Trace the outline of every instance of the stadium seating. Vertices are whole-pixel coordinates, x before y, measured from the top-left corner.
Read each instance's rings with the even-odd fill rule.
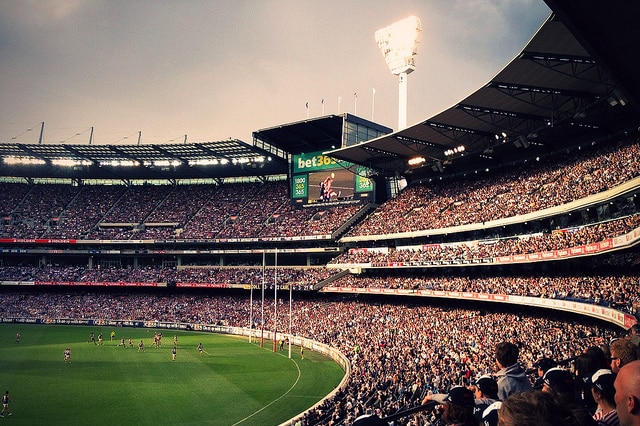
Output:
[[[414,184],[378,208],[346,235],[359,238],[326,266],[311,264],[312,254],[303,254],[279,268],[267,287],[290,285],[297,291],[294,332],[340,349],[351,360],[353,373],[348,384],[332,399],[306,414],[307,424],[340,424],[373,409],[384,416],[419,403],[427,392],[438,392],[493,369],[492,350],[499,339],[519,344],[522,362],[530,368],[541,355],[560,360],[575,357],[590,346],[601,346],[621,332],[614,327],[565,317],[553,318],[518,312],[519,308],[465,309],[459,306],[438,307],[437,303],[407,303],[403,300],[358,298],[312,292],[328,280],[332,287],[378,289],[422,289],[511,295],[577,301],[636,315],[640,308],[637,284],[639,258],[635,250],[567,260],[530,262],[518,269],[499,262],[501,258],[564,250],[615,239],[622,240],[640,227],[638,192],[640,141],[634,139],[556,157],[556,162],[532,163],[519,169],[454,182]],[[333,256],[330,245],[341,245],[336,235],[362,209],[360,204],[301,208],[291,204],[285,181],[206,185],[81,185],[0,183],[0,204],[3,210],[0,274],[0,317],[132,319],[247,326],[249,306],[245,297],[191,294],[189,289],[212,287],[257,288],[264,282],[264,269],[246,254],[254,245],[263,250],[278,248],[280,240],[322,237],[326,242],[303,247],[327,251],[322,259]],[[585,214],[586,206],[566,208],[563,214],[575,213],[572,224],[525,224],[523,217],[606,193],[627,184],[624,203],[604,196],[597,203],[613,206],[599,214]],[[212,245],[197,246],[234,253],[233,262],[216,264],[211,253],[201,265],[172,253],[174,242],[188,245],[202,240]],[[160,283],[177,287],[176,293],[121,294],[111,286],[154,287]],[[475,233],[453,231],[455,227],[481,224],[510,217],[517,226],[483,229]],[[13,284],[27,282],[43,286],[25,292]],[[245,246],[230,246],[226,240],[250,240]],[[414,237],[403,235],[418,231],[439,231]],[[281,309],[277,323],[284,323],[287,310]],[[91,241],[78,249],[73,239]],[[29,250],[30,256],[16,255],[12,250]],[[90,286],[101,286],[107,291],[89,292]],[[498,267],[485,266],[484,259],[492,259]],[[269,311],[266,328],[276,322]],[[358,274],[345,273],[344,268],[358,269]],[[93,251],[100,260],[90,263]]]

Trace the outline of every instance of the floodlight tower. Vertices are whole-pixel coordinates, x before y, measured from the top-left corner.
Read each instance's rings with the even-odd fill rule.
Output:
[[[421,24],[420,19],[414,16],[410,16],[387,27],[381,29],[375,32],[375,38],[389,68],[392,73],[399,76],[398,130],[404,129],[407,124],[407,76],[415,70],[414,58],[417,53],[419,41],[419,35],[421,31]]]

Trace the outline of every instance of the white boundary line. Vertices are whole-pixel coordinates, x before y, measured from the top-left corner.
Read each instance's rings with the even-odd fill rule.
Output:
[[[246,417],[231,425],[231,426],[235,426],[247,420],[269,407],[273,404],[277,402],[289,394],[295,387],[299,381],[301,376],[300,368],[299,368],[298,364],[295,360],[291,359],[295,366],[298,372],[298,375],[295,381],[289,389],[279,397],[275,399],[268,404]],[[286,355],[278,354],[283,357]]]

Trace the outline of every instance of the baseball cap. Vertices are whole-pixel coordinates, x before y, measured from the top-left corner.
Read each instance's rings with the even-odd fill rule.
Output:
[[[390,424],[376,415],[371,414],[369,415],[363,415],[359,417],[354,421],[353,426],[387,426]]]
[[[615,391],[614,385],[615,377],[613,373],[610,369],[599,369],[591,376],[592,387],[596,388],[605,394],[609,394],[614,395]]]
[[[463,386],[453,386],[447,395],[444,399],[444,401],[449,402],[453,404],[465,407],[473,407],[475,404],[474,394],[470,390]]]
[[[554,361],[551,358],[543,357],[534,364],[535,367],[541,369],[546,372],[548,370],[552,368],[556,365]]]
[[[486,396],[491,398],[498,399],[498,386],[497,381],[488,375],[480,376],[476,381],[476,385],[482,392]]]
[[[573,397],[575,391],[573,377],[569,371],[556,367],[555,367],[548,370],[543,377],[543,382],[555,393]]]

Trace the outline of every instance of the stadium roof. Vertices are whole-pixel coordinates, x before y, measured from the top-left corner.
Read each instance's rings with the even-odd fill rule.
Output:
[[[603,31],[618,23],[609,18],[622,14],[620,10],[610,11],[614,6],[602,4],[593,9],[583,3],[566,5],[571,2],[549,1],[551,7],[566,7],[564,15],[571,25],[567,25],[552,13],[521,53],[485,85],[445,111],[408,128],[355,146],[329,151],[330,156],[368,166],[387,176],[404,176],[411,180],[497,168],[507,164],[555,154],[569,147],[592,141],[602,141],[619,132],[637,131],[640,120],[640,44],[640,29],[633,21],[640,15],[638,3],[624,2],[626,17],[622,23],[625,27],[603,35]],[[410,159],[425,159],[417,167],[407,165]],[[577,38],[568,27],[579,33]]]
[[[183,179],[216,178],[287,174],[287,160],[239,140],[231,139],[226,141],[181,144],[143,145],[70,145],[28,144],[10,143],[0,144],[0,157],[4,159],[0,164],[0,176],[23,177],[89,179]]]
[[[291,154],[296,154],[335,149],[344,145],[345,131],[345,122],[363,126],[381,134],[391,133],[392,129],[348,113],[329,115],[276,126],[253,132],[253,138],[278,148]]]
[[[254,139],[259,139],[290,153],[295,154],[306,152],[334,149],[341,146],[342,140],[343,117],[340,115],[329,115],[263,129],[253,132]]]

